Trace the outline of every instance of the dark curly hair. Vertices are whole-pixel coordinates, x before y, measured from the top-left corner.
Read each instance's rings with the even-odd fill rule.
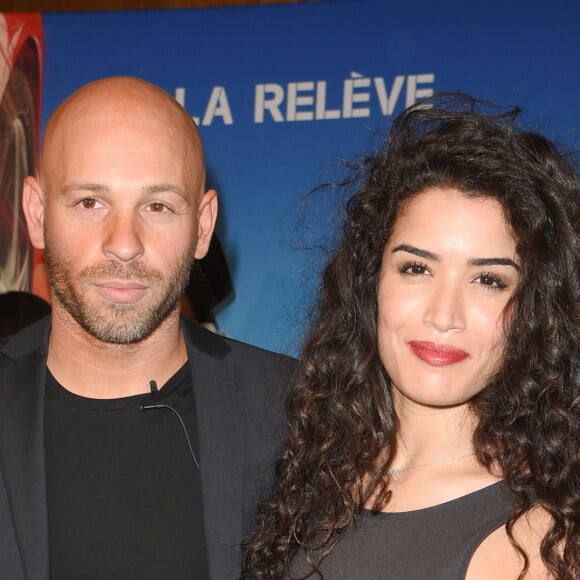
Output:
[[[246,558],[242,577],[256,579],[279,578],[288,573],[290,559],[303,549],[315,575],[321,557],[330,552],[345,528],[351,526],[374,491],[384,500],[389,497],[387,469],[394,449],[398,425],[389,390],[390,381],[378,356],[376,319],[378,277],[384,249],[398,216],[410,199],[429,188],[453,187],[467,196],[494,198],[500,203],[513,232],[522,269],[517,288],[506,308],[506,345],[502,363],[485,388],[469,402],[478,420],[472,441],[480,464],[500,467],[514,499],[514,510],[505,527],[513,544],[518,547],[511,533],[513,523],[537,502],[552,515],[552,524],[541,545],[542,560],[556,579],[575,578],[580,565],[580,469],[579,434],[580,416],[578,337],[580,179],[573,164],[545,137],[516,129],[515,121],[520,109],[497,111],[465,95],[442,95],[408,108],[395,120],[382,150],[363,159],[356,192],[348,202],[342,236],[323,273],[315,316],[303,348],[299,373],[287,399],[288,442],[278,465],[276,487],[270,498],[259,507],[256,532],[245,544]],[[524,553],[523,576],[528,564]]]

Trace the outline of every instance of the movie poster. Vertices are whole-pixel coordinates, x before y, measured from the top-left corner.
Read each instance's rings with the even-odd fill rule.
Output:
[[[42,23],[40,14],[0,14],[0,293],[18,290],[29,291],[33,290],[40,295],[46,295],[46,285],[42,274],[35,280],[35,269],[42,268],[42,256],[35,253],[29,241],[21,203],[22,184],[25,177],[34,174],[40,126],[42,79]]]

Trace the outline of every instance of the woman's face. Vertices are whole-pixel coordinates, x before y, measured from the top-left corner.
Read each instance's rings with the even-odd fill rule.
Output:
[[[516,245],[499,203],[491,198],[468,198],[454,188],[427,190],[411,200],[397,220],[384,251],[378,286],[378,345],[380,357],[391,380],[393,397],[396,405],[405,400],[425,406],[436,407],[461,405],[480,391],[497,368],[503,353],[503,315],[505,306],[517,286],[519,269]]]

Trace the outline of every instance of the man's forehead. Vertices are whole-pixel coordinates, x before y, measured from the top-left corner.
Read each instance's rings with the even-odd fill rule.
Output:
[[[93,156],[107,151],[113,161],[117,154],[121,165],[131,155],[149,157],[151,163],[158,157],[174,156],[176,164],[183,163],[185,172],[191,172],[191,177],[197,181],[204,178],[204,165],[202,144],[193,121],[187,118],[173,105],[157,108],[148,103],[132,107],[127,99],[103,103],[91,98],[71,102],[68,107],[58,112],[52,123],[48,126],[41,152],[40,165],[41,174],[47,170],[46,164],[59,166],[69,158],[82,159],[84,155]]]
[[[44,140],[50,143],[51,137],[68,130],[81,129],[92,124],[107,123],[114,125],[111,129],[119,131],[124,128],[154,126],[156,130],[170,132],[176,137],[180,136],[189,143],[189,146],[203,154],[201,141],[197,127],[188,113],[173,97],[158,87],[137,79],[118,77],[94,82],[78,90],[60,105],[48,122]]]

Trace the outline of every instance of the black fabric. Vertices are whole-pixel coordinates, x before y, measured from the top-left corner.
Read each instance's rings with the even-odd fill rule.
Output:
[[[151,394],[108,400],[89,399],[75,395],[62,388],[48,372],[45,404],[45,435],[49,529],[50,578],[56,580],[100,579],[179,580],[203,579],[209,576],[203,525],[199,470],[190,451],[186,435],[178,417],[168,408],[142,410],[140,405],[153,403]],[[173,407],[189,427],[189,436],[197,457],[199,453],[195,423],[195,406],[189,366],[185,365],[159,392],[155,402]],[[148,385],[150,377],[144,377],[144,385]]]
[[[196,416],[204,519],[211,580],[234,580],[238,578],[242,559],[240,544],[254,527],[256,505],[273,480],[275,460],[284,437],[283,402],[288,381],[295,364],[293,360],[210,332],[183,318],[181,326],[187,349],[197,412]],[[46,381],[46,366],[51,320],[47,318],[6,339],[0,338],[0,546],[0,580],[49,580],[49,551],[44,432],[44,416]]]
[[[325,579],[336,580],[351,580],[355,578],[370,580],[463,580],[470,560],[475,550],[485,537],[507,521],[513,506],[505,484],[501,482],[454,500],[430,508],[400,513],[374,513],[364,510],[356,526],[347,531],[320,567]],[[293,577],[302,578],[310,569],[306,564],[304,556],[301,552],[294,559],[291,570]]]

